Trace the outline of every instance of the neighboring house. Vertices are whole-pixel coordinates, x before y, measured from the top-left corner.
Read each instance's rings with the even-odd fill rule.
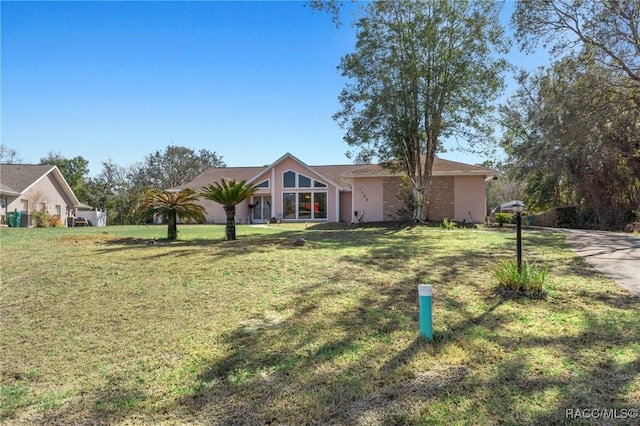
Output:
[[[6,223],[6,216],[7,212],[21,211],[21,226],[30,226],[30,213],[36,210],[44,209],[50,214],[58,215],[63,223],[67,224],[67,218],[73,216],[74,210],[81,204],[57,167],[52,165],[0,164],[0,214],[3,218],[3,223]]]
[[[188,183],[169,190],[188,188],[198,190],[222,179],[239,181],[244,180],[258,186],[257,193],[236,207],[236,221],[240,223],[265,223],[273,218],[283,221],[352,222],[374,222],[400,220],[398,211],[406,205],[402,198],[404,177],[402,173],[395,173],[376,165],[357,165],[310,166],[288,153],[270,165],[262,167],[237,167],[209,168]],[[436,158],[429,195],[428,219],[438,221],[445,218],[468,223],[484,222],[486,209],[485,182],[497,176],[494,170]],[[202,205],[207,209],[206,218],[208,223],[224,223],[226,219],[222,206],[210,200],[202,199]]]

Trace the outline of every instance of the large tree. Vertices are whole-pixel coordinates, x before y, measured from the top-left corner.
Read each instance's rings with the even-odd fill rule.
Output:
[[[205,198],[222,205],[225,211],[226,217],[226,240],[236,240],[235,220],[236,206],[243,201],[255,193],[257,189],[256,185],[247,185],[246,180],[238,182],[231,180],[228,182],[222,178],[220,182],[216,182],[203,188],[201,194]]]
[[[496,53],[506,53],[506,44],[498,15],[501,6],[493,1],[464,1],[431,0],[422,2],[406,1],[376,1],[367,6],[365,16],[356,22],[357,40],[355,52],[343,57],[339,68],[349,80],[339,97],[342,108],[334,117],[346,130],[345,141],[356,150],[356,161],[369,161],[374,158],[406,173],[412,191],[413,221],[428,220],[428,197],[434,159],[445,138],[456,138],[460,144],[468,148],[480,148],[480,143],[491,140],[492,128],[484,118],[492,111],[492,103],[504,87],[502,73],[509,67],[505,61],[496,57]]]
[[[125,225],[138,223],[139,219],[137,212],[138,205],[142,196],[148,187],[135,185],[132,176],[137,174],[139,170],[134,166],[127,168],[117,165],[110,158],[107,162],[102,162],[102,169],[98,175],[86,181],[85,186],[88,203],[97,208],[106,210],[108,223]]]
[[[166,220],[168,226],[167,235],[168,240],[177,240],[177,222],[179,218],[186,221],[195,221],[200,223],[205,222],[204,209],[198,202],[198,195],[193,189],[185,189],[178,192],[172,192],[161,190],[151,189],[145,193],[140,204],[140,211],[152,210],[150,211]]]
[[[85,184],[89,171],[89,162],[81,156],[77,156],[72,158],[67,158],[58,153],[52,151],[47,154],[47,156],[40,159],[40,164],[53,165],[57,166],[63,176],[79,200],[86,202],[87,200],[85,192]]]
[[[136,185],[145,186],[158,189],[166,189],[184,184],[192,180],[199,174],[209,167],[224,167],[225,165],[221,157],[214,152],[202,149],[197,152],[189,148],[178,146],[169,146],[163,151],[155,151],[154,153],[147,155],[143,162],[136,167],[138,171],[132,178]]]
[[[521,48],[526,51],[533,51],[540,42],[545,47],[550,47],[553,55],[557,57],[564,56],[569,52],[580,50],[587,54],[584,59],[594,58],[602,65],[624,75],[636,85],[640,85],[640,2],[633,0],[531,0],[517,2],[512,22],[516,29],[515,36]]]
[[[583,225],[617,229],[633,218],[634,212],[640,204],[640,109],[629,99],[640,99],[640,90],[629,84],[630,78],[596,62],[585,63],[583,58],[567,57],[557,62],[551,69],[531,75],[523,74],[519,91],[502,110],[505,133],[504,146],[520,177],[528,181],[527,200],[529,204],[540,209],[562,206],[578,206]]]

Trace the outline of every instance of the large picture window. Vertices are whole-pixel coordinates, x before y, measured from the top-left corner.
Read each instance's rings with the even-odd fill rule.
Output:
[[[308,219],[310,220],[327,219],[327,192],[303,192],[295,193],[283,193],[283,219],[300,220]]]

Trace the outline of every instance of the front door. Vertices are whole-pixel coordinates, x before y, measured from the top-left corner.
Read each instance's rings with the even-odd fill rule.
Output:
[[[268,223],[271,217],[271,196],[254,196],[253,203],[254,203],[254,207],[252,211],[252,219],[253,223]]]

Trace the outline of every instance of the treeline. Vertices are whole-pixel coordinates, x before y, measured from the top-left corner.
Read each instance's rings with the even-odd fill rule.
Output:
[[[177,146],[169,146],[163,151],[156,151],[148,155],[141,161],[126,167],[118,165],[111,160],[103,162],[101,171],[94,177],[89,177],[88,161],[80,156],[67,158],[53,152],[40,159],[40,164],[52,164],[58,167],[80,201],[98,209],[106,209],[108,224],[136,224],[144,220],[138,213],[138,207],[145,191],[152,189],[165,189],[187,183],[209,167],[225,167],[222,157],[211,151],[202,149],[197,152],[189,148]]]
[[[550,46],[554,61],[550,67],[527,73],[523,71],[519,74],[519,90],[502,109],[502,127],[506,133],[501,145],[508,154],[505,183],[516,190],[514,198],[522,197],[534,211],[569,206],[576,207],[574,225],[591,228],[622,229],[626,223],[640,219],[640,38],[640,3],[631,1],[602,2],[558,0],[551,2],[518,2],[512,20],[521,49],[532,49],[540,43]]]

